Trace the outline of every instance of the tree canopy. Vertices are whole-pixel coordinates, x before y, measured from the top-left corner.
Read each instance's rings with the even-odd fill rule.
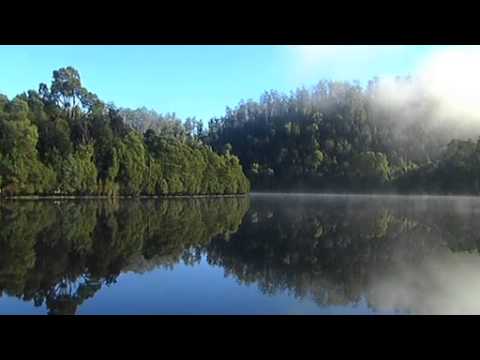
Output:
[[[54,71],[51,85],[40,84],[38,91],[31,90],[10,99],[0,94],[0,192],[4,195],[43,194],[92,195],[150,195],[239,194],[254,190],[346,192],[375,192],[480,193],[480,152],[479,147],[480,125],[469,125],[461,119],[440,111],[438,99],[417,89],[415,79],[398,77],[389,89],[376,78],[365,88],[356,83],[332,81],[321,81],[311,88],[299,88],[287,95],[272,90],[264,93],[258,101],[242,101],[234,108],[227,107],[224,115],[210,120],[206,129],[197,118],[179,119],[175,113],[163,115],[147,108],[129,109],[102,102],[96,95],[85,88],[76,69],[68,67]]]
[[[438,99],[417,90],[415,79],[398,77],[389,88],[376,78],[365,88],[356,83],[329,81],[321,81],[311,88],[300,88],[287,95],[274,91],[265,92],[258,101],[242,101],[234,108],[227,108],[225,115],[211,120],[204,139],[218,151],[223,151],[227,145],[230,151],[238,156],[255,190],[368,192],[381,191],[432,192],[437,191],[478,193],[479,167],[475,152],[478,145],[470,138],[480,135],[479,125],[465,126],[466,122],[439,111]],[[426,172],[433,172],[424,185],[410,179]],[[477,118],[472,124],[480,124]]]
[[[38,91],[31,90],[10,100],[6,96],[0,95],[0,195],[133,195],[185,195],[208,194],[241,194],[249,191],[250,185],[236,156],[231,153],[215,153],[209,145],[199,140],[197,133],[202,131],[201,123],[195,119],[188,119],[183,123],[173,115],[163,116],[145,109],[120,109],[111,104],[106,104],[82,85],[78,71],[70,66],[53,72],[53,79],[50,86],[41,83]]]

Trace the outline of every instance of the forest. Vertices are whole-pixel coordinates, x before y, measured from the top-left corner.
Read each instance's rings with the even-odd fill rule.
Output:
[[[50,87],[42,83],[38,91],[30,90],[10,100],[5,95],[0,95],[0,195],[101,195],[108,196],[125,195],[129,196],[150,195],[242,194],[249,191],[249,183],[236,156],[227,151],[220,154],[213,151],[210,146],[199,141],[193,132],[196,123],[195,119],[189,120],[184,124],[173,115],[154,116],[153,123],[148,122],[152,114],[144,109],[134,110],[117,108],[112,104],[106,104],[82,85],[78,71],[70,67],[54,71]]]
[[[203,139],[218,151],[227,148],[239,157],[254,190],[278,191],[436,193],[475,194],[479,193],[480,165],[479,118],[471,114],[460,114],[444,111],[450,99],[440,99],[421,87],[414,77],[398,77],[388,82],[375,78],[364,88],[356,82],[321,81],[311,88],[302,87],[288,94],[271,91],[265,92],[258,101],[242,101],[233,109],[227,108],[224,116],[211,119]]]
[[[349,193],[376,192],[456,194],[478,194],[480,190],[480,128],[478,118],[466,120],[465,115],[441,111],[448,99],[440,100],[420,87],[412,77],[398,77],[388,86],[376,77],[364,88],[357,82],[321,81],[311,88],[299,88],[287,95],[273,90],[264,93],[258,100],[240,101],[235,108],[227,107],[224,115],[210,119],[207,123],[194,117],[182,120],[173,113],[160,114],[146,108],[130,109],[103,102],[95,95],[82,86],[78,71],[70,66],[54,71],[51,85],[40,84],[38,91],[31,90],[10,99],[0,94],[0,195],[96,195],[109,196],[227,194],[244,194],[250,191],[331,192]]]

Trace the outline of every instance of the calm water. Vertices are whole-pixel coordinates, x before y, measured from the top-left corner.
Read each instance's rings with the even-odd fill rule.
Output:
[[[0,201],[0,314],[364,314],[378,313],[443,314],[480,314],[480,198],[438,197],[267,195],[254,194],[243,198],[152,200]]]

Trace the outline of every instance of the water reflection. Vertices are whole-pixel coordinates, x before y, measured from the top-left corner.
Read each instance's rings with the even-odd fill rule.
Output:
[[[32,301],[36,307],[45,303],[51,314],[73,314],[85,300],[94,296],[102,286],[114,283],[121,271],[144,272],[159,266],[169,267],[182,260],[190,265],[199,261],[201,249],[210,239],[221,235],[224,239],[237,230],[248,207],[248,197],[210,200],[132,201],[122,201],[115,203],[101,201],[55,202],[3,202],[0,207],[0,290],[2,294],[17,297],[26,301]]]
[[[480,242],[480,223],[476,220],[480,210],[480,201],[470,198],[357,197],[283,197],[259,196],[242,226],[229,242],[214,240],[207,246],[210,262],[223,267],[245,284],[256,282],[264,293],[271,294],[287,291],[299,298],[310,297],[320,306],[359,304],[366,300],[370,308],[416,313],[480,313],[480,257],[478,253]]]
[[[222,268],[228,279],[235,279],[240,286],[254,284],[264,296],[287,293],[298,299],[313,299],[319,307],[367,305],[370,309],[414,313],[480,313],[480,225],[477,220],[480,209],[480,201],[474,198],[310,196],[280,196],[254,195],[250,198],[160,200],[51,202],[45,201],[4,202],[0,204],[0,290],[3,296],[12,296],[39,306],[45,304],[50,314],[74,314],[86,299],[93,299],[101,288],[115,283],[122,272],[144,273],[162,267],[171,269],[179,262],[195,266],[204,255],[210,265]]]

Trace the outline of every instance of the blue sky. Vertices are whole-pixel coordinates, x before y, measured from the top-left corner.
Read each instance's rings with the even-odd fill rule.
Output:
[[[375,76],[402,75],[411,74],[422,60],[438,50],[438,46],[262,46],[201,46],[97,46],[0,46],[0,93],[6,94],[10,98],[28,89],[37,89],[40,82],[50,84],[52,71],[61,67],[74,66],[80,73],[83,85],[107,102],[112,102],[121,107],[138,107],[145,106],[163,113],[174,112],[182,118],[193,116],[203,120],[222,115],[226,106],[234,107],[241,99],[258,99],[263,91],[272,89],[287,92],[303,85],[310,86],[322,79],[349,80],[359,80],[362,84]]]

